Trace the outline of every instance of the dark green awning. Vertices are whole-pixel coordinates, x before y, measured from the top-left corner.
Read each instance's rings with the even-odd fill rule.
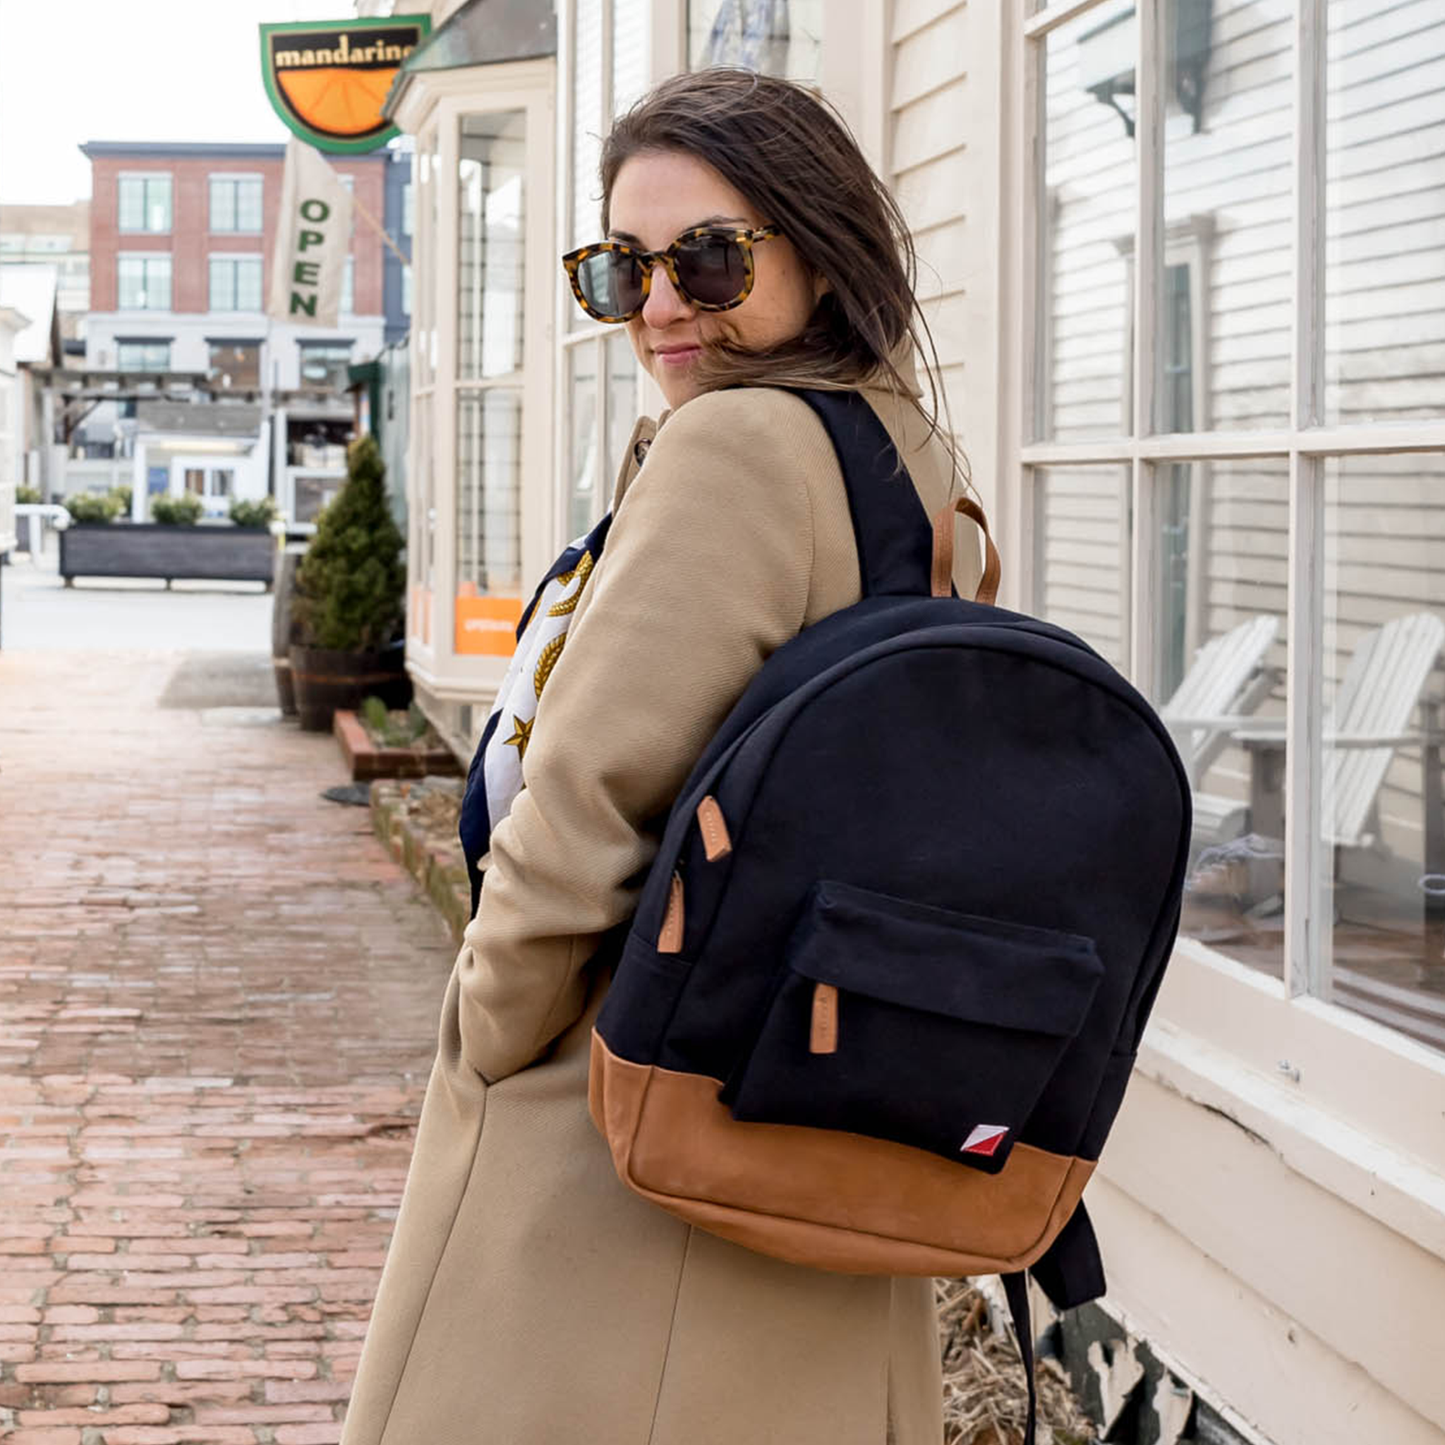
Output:
[[[399,70],[382,109],[388,119],[411,77],[419,73],[452,70],[556,55],[556,17],[551,0],[468,0],[410,54]]]

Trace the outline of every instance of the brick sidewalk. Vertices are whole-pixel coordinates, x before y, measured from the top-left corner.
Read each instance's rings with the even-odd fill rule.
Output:
[[[437,917],[371,834],[367,811],[321,801],[319,789],[344,780],[335,742],[236,709],[163,709],[156,704],[181,660],[177,655],[12,652],[0,654],[0,1432],[7,1445],[321,1445],[335,1441],[406,1167],[453,947]]]

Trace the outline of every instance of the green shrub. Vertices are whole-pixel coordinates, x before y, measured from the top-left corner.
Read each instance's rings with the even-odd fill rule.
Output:
[[[404,616],[405,569],[402,560],[403,539],[390,513],[384,485],[385,468],[375,438],[363,435],[348,446],[348,478],[339,493],[317,518],[316,532],[298,569],[293,610],[294,640],[306,646],[347,651],[365,651],[379,648],[400,637]]]
[[[237,526],[255,528],[268,526],[278,515],[277,507],[274,499],[268,496],[255,501],[238,499],[232,502],[229,509],[230,520]]]
[[[16,490],[16,502],[20,504],[39,504],[44,500],[39,489],[20,484]]]
[[[204,510],[202,500],[193,493],[184,493],[175,497],[158,496],[151,503],[151,517],[154,522],[169,525],[196,525]]]
[[[65,499],[64,506],[75,523],[110,523],[120,514],[120,502],[114,495],[79,494]]]
[[[131,486],[118,486],[111,489],[109,495],[115,498],[118,504],[118,516],[129,516],[132,510],[133,493]]]
[[[414,701],[404,714],[390,712],[381,698],[371,695],[363,699],[360,705],[359,714],[374,742],[383,747],[402,748],[410,747],[422,741],[429,734],[430,728],[427,718]]]

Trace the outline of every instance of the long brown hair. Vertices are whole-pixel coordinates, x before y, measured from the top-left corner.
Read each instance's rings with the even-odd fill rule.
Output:
[[[869,165],[843,119],[829,102],[800,84],[739,69],[715,68],[669,77],[616,120],[601,150],[602,223],[607,230],[613,186],[623,163],[642,152],[679,151],[705,161],[752,204],[768,224],[779,225],[812,275],[829,283],[801,334],[765,352],[748,351],[723,335],[708,344],[692,375],[704,391],[738,384],[849,389],[879,382],[916,409],[942,438],[965,482],[968,468],[947,430],[938,424],[939,392],[930,369],[931,411],[922,406],[894,360],[906,342],[938,363],[931,335],[915,294],[917,258],[910,232],[895,199]]]

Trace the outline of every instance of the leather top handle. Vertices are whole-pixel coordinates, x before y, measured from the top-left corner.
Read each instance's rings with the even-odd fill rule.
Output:
[[[973,600],[990,605],[995,604],[1001,573],[1000,558],[990,534],[985,513],[978,504],[968,497],[958,497],[941,509],[934,520],[931,580],[932,596],[937,597],[951,596],[954,547],[955,516],[961,512],[975,522],[981,530],[985,549],[985,567]]]

